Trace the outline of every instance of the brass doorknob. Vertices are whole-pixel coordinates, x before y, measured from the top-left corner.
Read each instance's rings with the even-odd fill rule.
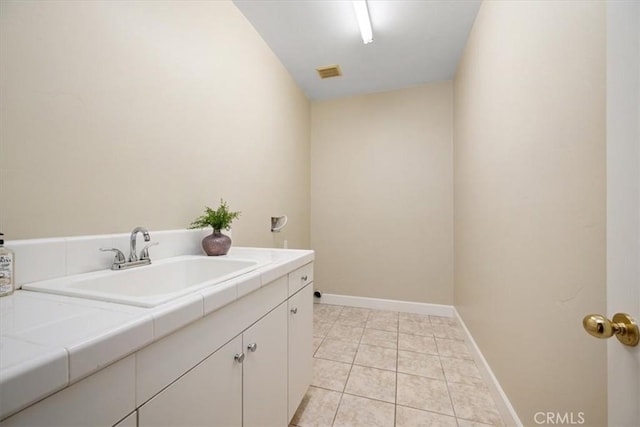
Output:
[[[591,335],[597,338],[605,339],[615,335],[619,341],[628,346],[637,346],[640,340],[640,334],[637,323],[631,316],[625,313],[616,313],[613,317],[612,321],[601,315],[595,314],[591,314],[584,317],[583,322],[584,329]]]

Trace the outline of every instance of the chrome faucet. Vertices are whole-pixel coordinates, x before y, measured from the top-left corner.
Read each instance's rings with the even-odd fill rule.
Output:
[[[147,229],[143,227],[137,227],[132,230],[130,237],[130,247],[129,262],[133,262],[138,261],[138,257],[136,253],[136,248],[137,234],[142,233],[145,242],[150,242],[150,236]]]
[[[157,242],[146,245],[142,250],[139,257],[136,252],[136,242],[138,233],[142,233],[143,237],[146,242],[150,242],[150,236],[148,230],[143,227],[137,227],[131,232],[130,239],[130,252],[128,262],[121,250],[114,248],[100,248],[101,251],[111,251],[115,254],[111,269],[114,270],[122,270],[145,265],[151,264],[149,253],[149,248],[158,244]]]

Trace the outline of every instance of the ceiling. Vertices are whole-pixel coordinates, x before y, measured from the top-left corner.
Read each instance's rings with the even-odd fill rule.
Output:
[[[248,19],[288,70],[310,100],[321,100],[396,89],[424,83],[453,79],[464,46],[482,0],[367,0],[373,29],[373,42],[366,45],[362,42],[351,0],[234,0],[235,4]],[[315,70],[317,67],[339,63],[343,76],[321,80]]]

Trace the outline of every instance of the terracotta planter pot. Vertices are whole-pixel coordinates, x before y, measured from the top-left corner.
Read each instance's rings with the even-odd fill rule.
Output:
[[[229,236],[222,234],[219,230],[215,230],[212,234],[205,237],[202,241],[202,246],[207,255],[212,256],[218,256],[227,254],[231,246],[232,241]]]

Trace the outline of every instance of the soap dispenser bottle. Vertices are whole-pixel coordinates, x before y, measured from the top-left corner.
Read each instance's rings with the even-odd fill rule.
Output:
[[[14,284],[14,252],[8,248],[4,247],[3,233],[0,233],[0,297],[10,295],[13,293],[15,287]]]

